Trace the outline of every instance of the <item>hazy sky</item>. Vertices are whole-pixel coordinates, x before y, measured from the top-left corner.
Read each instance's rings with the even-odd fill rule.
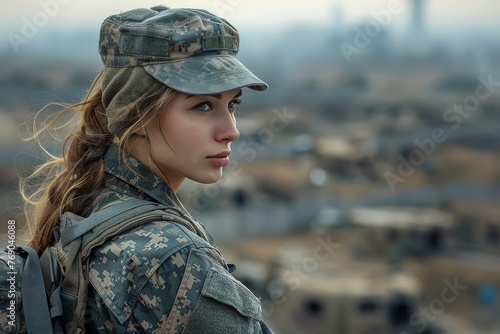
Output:
[[[219,14],[238,25],[260,24],[265,25],[281,25],[290,22],[304,22],[310,24],[315,22],[326,23],[333,18],[334,8],[341,9],[343,19],[345,23],[352,23],[364,17],[369,17],[372,11],[386,8],[391,1],[399,2],[404,11],[396,17],[394,22],[406,22],[408,14],[411,8],[411,0],[371,0],[367,1],[353,0],[289,0],[285,1],[253,0],[172,0],[165,3],[172,7],[195,7],[204,8]],[[138,2],[134,0],[111,1],[107,0],[32,0],[28,1],[5,1],[2,5],[0,17],[2,22],[8,22],[8,26],[21,26],[23,17],[31,19],[38,11],[42,10],[42,4],[57,3],[56,14],[50,22],[62,22],[67,21],[80,24],[87,23],[98,24],[107,16],[114,13],[127,10],[138,6]],[[496,0],[424,0],[426,8],[428,25],[432,27],[437,26],[449,27],[456,25],[474,25],[499,26],[500,1]],[[161,3],[157,0],[142,0],[141,6],[148,7]]]

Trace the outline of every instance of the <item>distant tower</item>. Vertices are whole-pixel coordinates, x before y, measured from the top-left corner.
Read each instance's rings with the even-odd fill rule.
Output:
[[[412,19],[412,32],[417,36],[419,36],[423,34],[424,30],[424,1],[426,0],[412,0],[413,4]]]

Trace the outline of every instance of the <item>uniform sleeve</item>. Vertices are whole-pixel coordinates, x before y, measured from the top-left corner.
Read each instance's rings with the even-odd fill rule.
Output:
[[[262,314],[260,302],[244,285],[233,277],[223,266],[219,264],[208,249],[188,248],[177,253],[165,262],[151,278],[139,296],[133,316],[146,333],[181,333],[185,334],[196,333],[229,333],[233,334],[244,333],[273,333],[262,321]]]
[[[233,277],[222,264],[217,251],[209,244],[199,240],[178,226],[161,222],[144,225],[139,229],[126,233],[95,249],[89,263],[89,285],[87,308],[87,328],[89,332],[101,334],[106,333],[229,333],[233,334],[244,333],[272,333],[262,321],[262,314],[260,302],[244,285]]]

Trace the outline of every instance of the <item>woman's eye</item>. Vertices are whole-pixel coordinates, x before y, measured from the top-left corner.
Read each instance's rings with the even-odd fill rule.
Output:
[[[235,100],[231,101],[228,105],[228,109],[232,111],[236,111],[238,107],[242,102],[242,101],[240,98],[239,100]]]
[[[195,109],[197,111],[204,112],[212,110],[212,106],[210,102],[206,101],[208,102],[203,102],[196,105],[192,108]]]
[[[214,108],[213,103],[209,101],[205,101],[194,106],[192,109],[199,112],[205,112],[212,111]],[[238,107],[238,105],[242,103],[241,99],[237,100],[229,101],[228,105],[228,109],[232,112],[236,111]]]

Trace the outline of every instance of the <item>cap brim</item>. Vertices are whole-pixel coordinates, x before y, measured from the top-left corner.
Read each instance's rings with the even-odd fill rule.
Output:
[[[238,59],[233,56],[227,55],[214,55],[212,56],[204,56],[192,57],[161,63],[144,65],[145,71],[159,81],[176,90],[185,93],[199,95],[220,93],[231,90],[244,87],[248,87],[255,90],[262,91],[267,89],[268,85],[258,78],[243,65]]]

